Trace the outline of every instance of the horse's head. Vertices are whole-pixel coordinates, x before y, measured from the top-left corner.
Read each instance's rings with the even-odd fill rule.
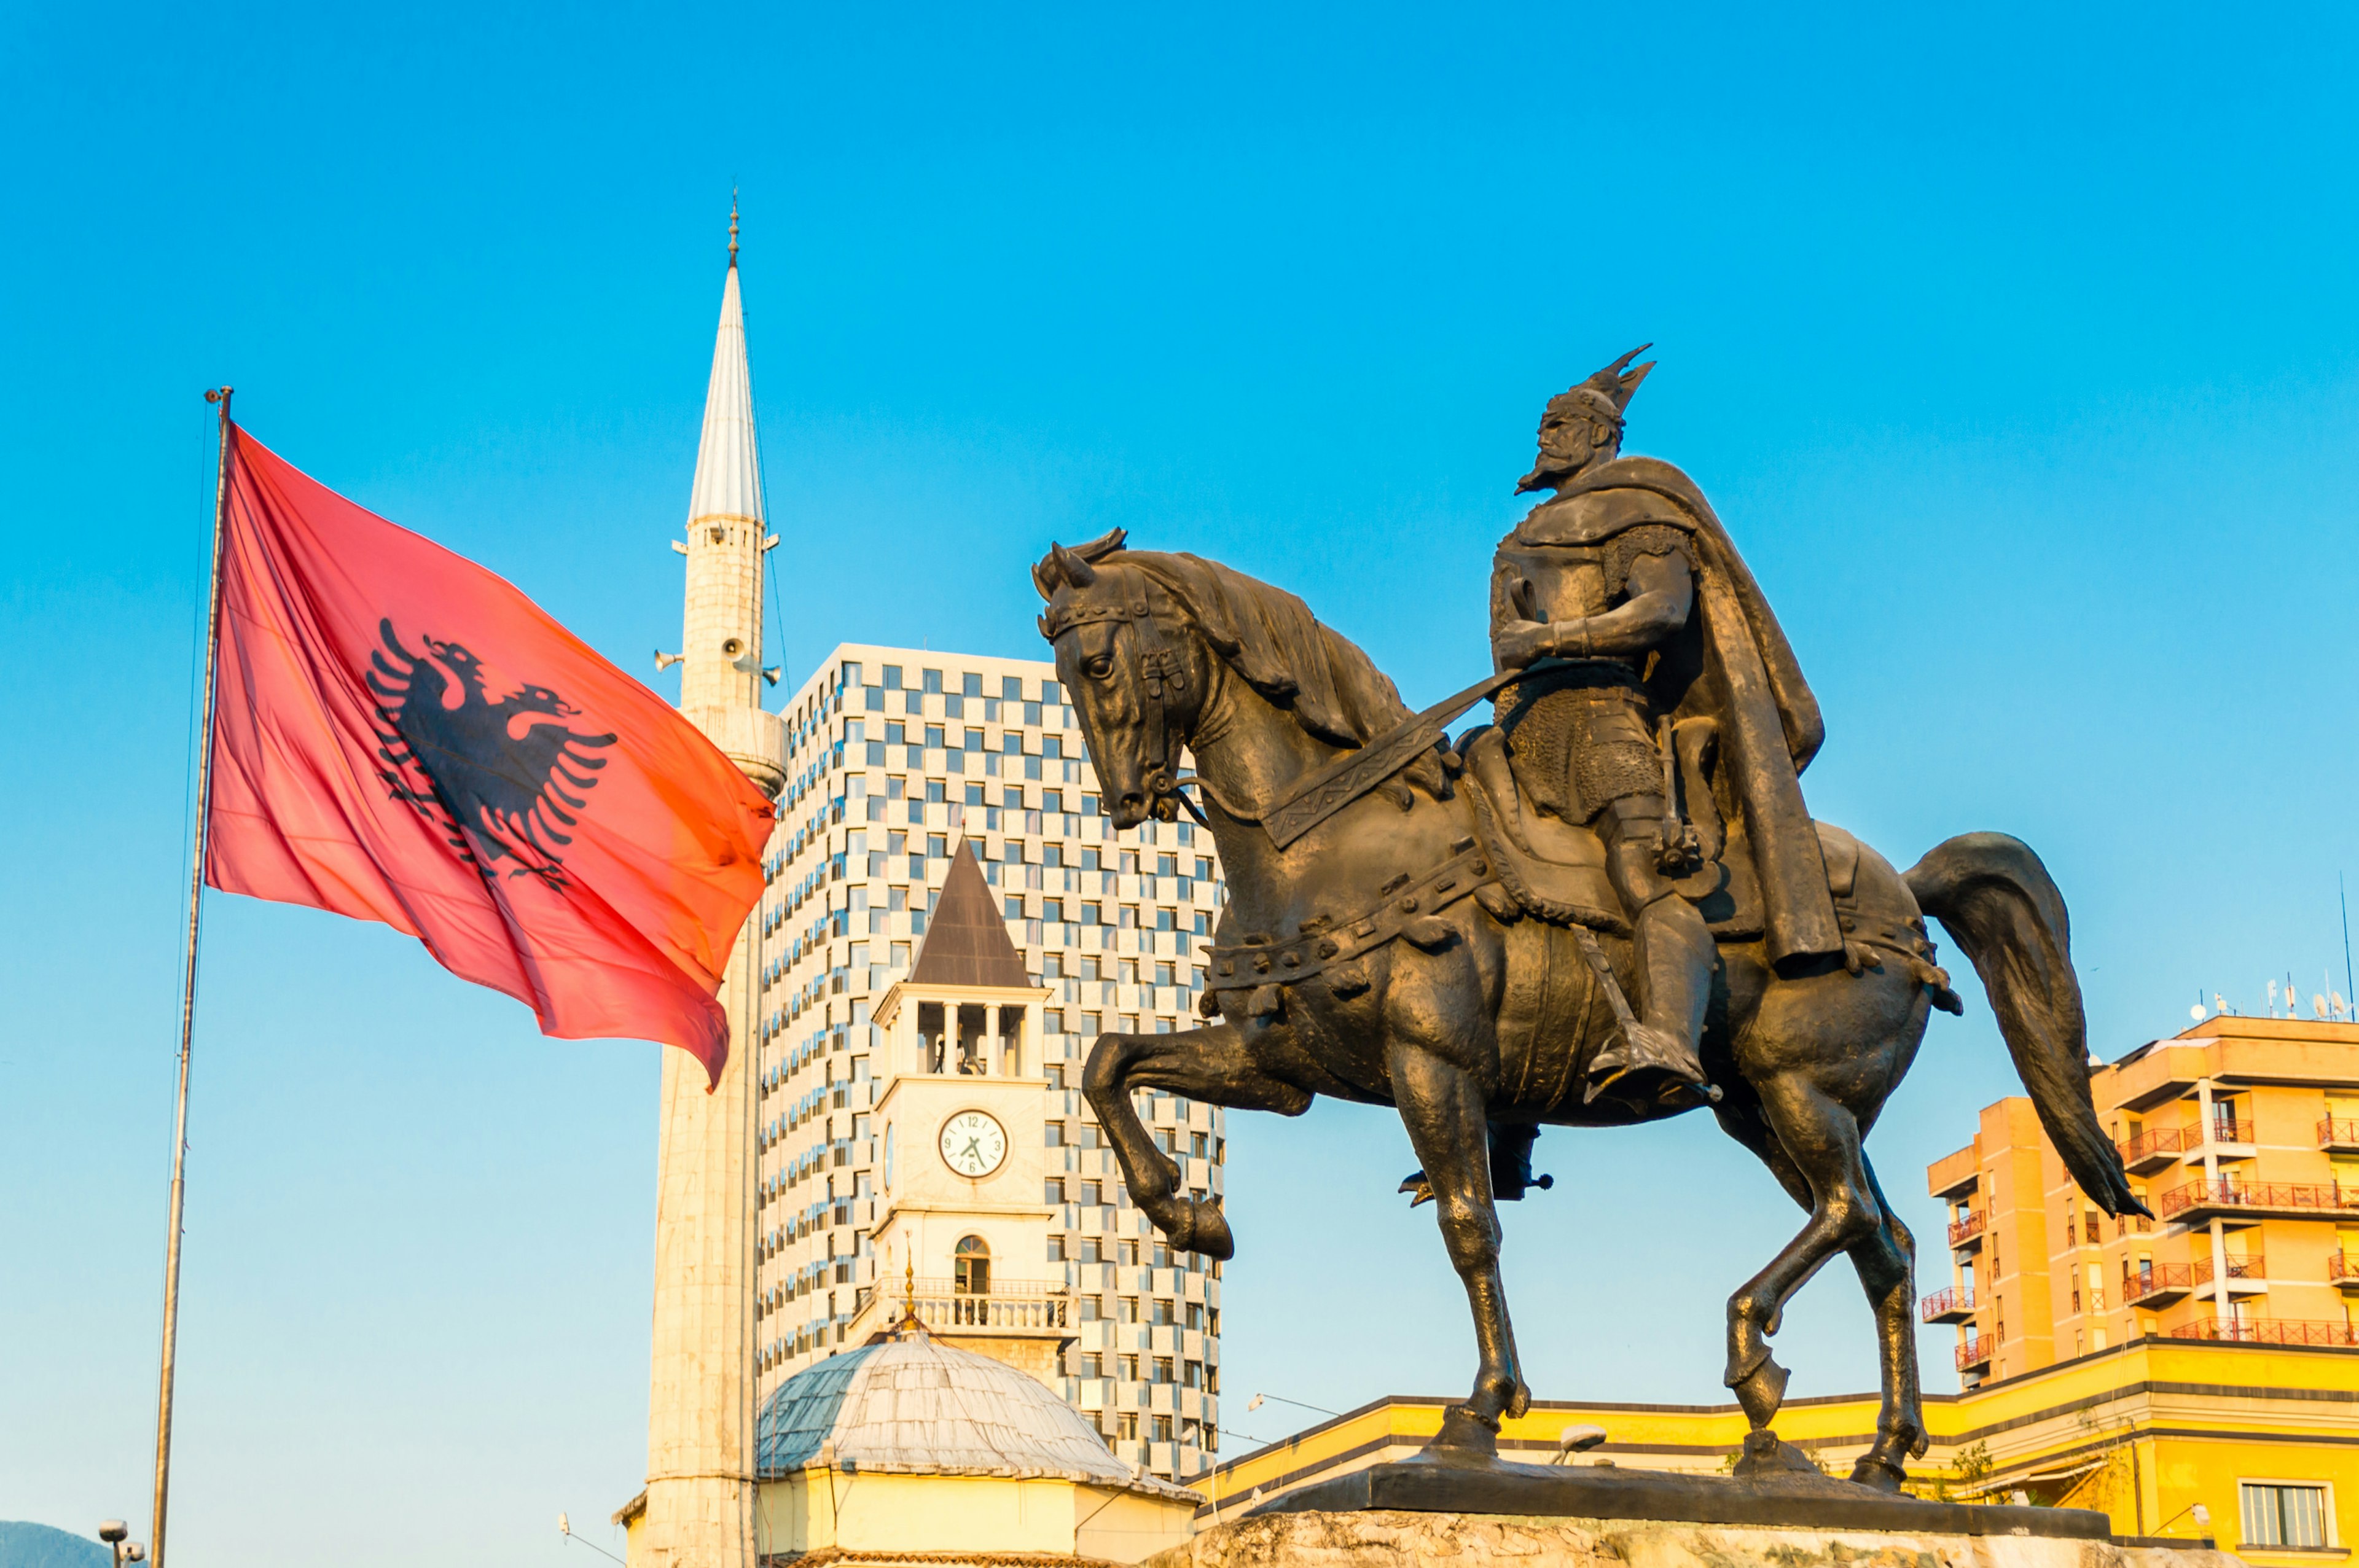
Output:
[[[1210,663],[1184,610],[1141,566],[1106,559],[1122,550],[1125,535],[1120,529],[1072,551],[1058,545],[1032,569],[1035,585],[1049,603],[1038,624],[1053,646],[1060,682],[1071,696],[1115,828],[1127,830],[1152,816],[1169,821],[1178,810],[1177,762],[1205,701]]]

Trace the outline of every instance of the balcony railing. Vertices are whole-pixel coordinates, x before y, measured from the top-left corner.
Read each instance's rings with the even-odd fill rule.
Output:
[[[1920,1316],[1925,1323],[1946,1323],[1962,1321],[1971,1316],[1975,1310],[1975,1300],[1971,1287],[1954,1286],[1926,1296],[1920,1304]]]
[[[2167,1301],[2187,1293],[2193,1286],[2191,1269],[2187,1264],[2156,1263],[2138,1267],[2125,1266],[2122,1276],[2122,1297],[2125,1303],[2139,1304]]]
[[[2322,1151],[2359,1151],[2359,1119],[2329,1117],[2321,1120],[2317,1127],[2318,1144]]]
[[[2192,1182],[2160,1195],[2157,1210],[2162,1219],[2195,1217],[2212,1211],[2264,1211],[2292,1214],[2337,1214],[2359,1212],[2359,1188],[2347,1192],[2335,1184],[2251,1183],[2223,1176],[2215,1180]]]
[[[2252,1130],[2249,1125],[2241,1125],[2236,1116],[2215,1112],[2212,1120],[2212,1141],[2220,1143],[2241,1143],[2250,1140]]]
[[[2266,1280],[2265,1259],[2262,1255],[2236,1256],[2231,1255],[2225,1260],[2228,1280]],[[2200,1287],[2212,1281],[2214,1277],[2214,1261],[2209,1256],[2197,1259],[2191,1266],[2191,1278],[2194,1285]]]
[[[2359,1260],[2339,1249],[2327,1257],[2327,1279],[2333,1284],[2347,1287],[2359,1286]]]
[[[2178,1339],[2301,1346],[2359,1346],[2359,1328],[2345,1323],[2309,1320],[2274,1319],[2227,1320],[2204,1317],[2167,1330],[2164,1336]]]
[[[2118,1145],[2125,1166],[2136,1173],[2141,1166],[2152,1168],[2167,1162],[2190,1149],[2200,1146],[2200,1138],[2195,1128],[2148,1128]]]
[[[1980,1237],[1984,1227],[1986,1217],[1985,1211],[1971,1210],[1962,1218],[1951,1222],[1948,1227],[1948,1242],[1952,1249],[1962,1247]]]
[[[1964,1371],[1975,1367],[1985,1365],[1991,1360],[1990,1336],[1977,1336],[1960,1341],[1955,1350],[1955,1364],[1958,1370]]]
[[[930,1331],[1043,1331],[1067,1328],[1071,1315],[1071,1299],[1062,1281],[993,1281],[985,1293],[962,1292],[951,1279],[920,1279],[913,1282],[889,1281],[879,1293],[875,1286],[863,1288],[858,1302],[863,1308],[878,1294],[888,1321],[898,1320],[906,1304],[913,1307],[921,1324]]]

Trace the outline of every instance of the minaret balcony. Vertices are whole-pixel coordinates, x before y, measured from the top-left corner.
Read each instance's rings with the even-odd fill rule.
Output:
[[[787,780],[787,739],[785,722],[779,715],[752,707],[700,706],[682,708],[681,712],[767,795],[776,798]]]

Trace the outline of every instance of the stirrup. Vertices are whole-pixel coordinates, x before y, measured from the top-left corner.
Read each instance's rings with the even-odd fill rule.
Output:
[[[1620,1039],[1602,1049],[1590,1064],[1583,1104],[1592,1103],[1608,1091],[1639,1087],[1648,1076],[1659,1078],[1647,1094],[1636,1097],[1617,1093],[1617,1098],[1642,1099],[1653,1103],[1669,1105],[1690,1097],[1701,1103],[1718,1104],[1723,1093],[1710,1083],[1702,1065],[1686,1043],[1668,1032],[1634,1022],[1624,1025]]]

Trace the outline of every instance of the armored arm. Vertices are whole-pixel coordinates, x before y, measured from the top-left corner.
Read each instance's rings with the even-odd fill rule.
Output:
[[[1694,576],[1685,557],[1678,554],[1639,556],[1630,565],[1627,582],[1629,596],[1620,604],[1599,614],[1550,623],[1536,619],[1498,619],[1495,589],[1494,651],[1500,668],[1521,667],[1541,657],[1572,658],[1628,656],[1647,653],[1685,625],[1693,607]]]

